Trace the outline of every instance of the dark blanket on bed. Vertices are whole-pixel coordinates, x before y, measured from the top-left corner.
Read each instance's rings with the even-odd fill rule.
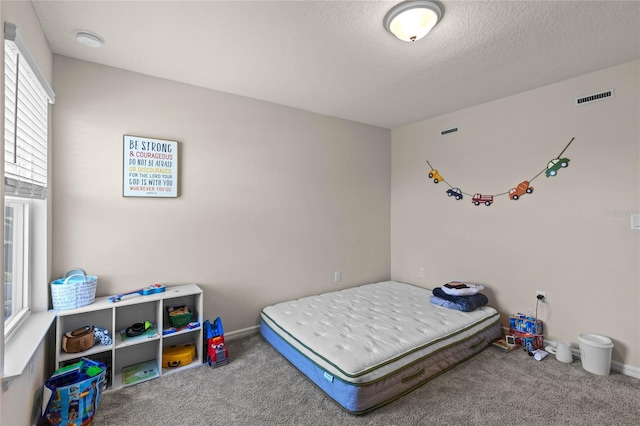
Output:
[[[455,296],[449,295],[443,291],[440,287],[433,288],[433,296],[430,301],[435,304],[449,308],[467,312],[469,312],[488,304],[488,298],[483,294],[479,293],[474,295],[464,296]]]

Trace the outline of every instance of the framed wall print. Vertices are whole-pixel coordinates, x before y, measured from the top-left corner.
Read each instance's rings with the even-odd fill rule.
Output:
[[[128,197],[178,197],[178,165],[179,143],[175,141],[149,138],[129,135],[124,135],[123,146],[123,196]]]

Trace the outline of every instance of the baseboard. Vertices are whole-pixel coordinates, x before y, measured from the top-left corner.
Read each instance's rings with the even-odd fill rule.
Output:
[[[611,361],[611,369],[625,375],[640,379],[640,368],[635,366],[631,366],[615,361]]]
[[[259,333],[259,325],[254,326],[234,331],[227,333],[225,333],[225,340],[227,341],[239,338],[253,335]]]

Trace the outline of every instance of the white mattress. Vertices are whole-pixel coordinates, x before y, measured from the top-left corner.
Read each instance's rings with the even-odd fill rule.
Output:
[[[276,304],[262,309],[262,320],[290,345],[326,372],[346,382],[360,385],[377,381],[431,354],[448,348],[496,324],[500,316],[495,309],[486,306],[470,312],[462,312],[430,304],[431,290],[403,283],[387,281]]]

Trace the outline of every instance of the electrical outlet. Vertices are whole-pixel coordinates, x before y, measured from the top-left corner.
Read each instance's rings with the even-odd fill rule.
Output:
[[[422,278],[426,277],[425,276],[425,269],[424,267],[420,267],[419,270],[419,276]]]
[[[547,302],[547,293],[543,291],[536,291],[536,297],[539,301],[540,304],[546,304]]]
[[[334,280],[336,283],[341,281],[341,271],[336,271],[334,275]]]

